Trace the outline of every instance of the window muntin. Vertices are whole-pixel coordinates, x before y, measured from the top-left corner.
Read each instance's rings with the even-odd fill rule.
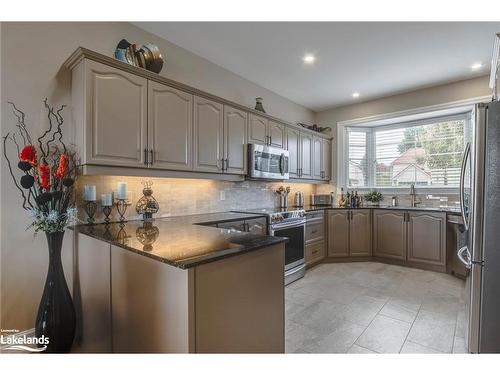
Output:
[[[465,148],[465,134],[467,130],[469,114],[465,113],[459,115],[423,120],[417,122],[396,124],[365,128],[347,127],[347,178],[346,184],[348,188],[390,188],[407,187],[412,184],[422,187],[442,187],[455,188],[459,187],[460,169],[463,152]]]

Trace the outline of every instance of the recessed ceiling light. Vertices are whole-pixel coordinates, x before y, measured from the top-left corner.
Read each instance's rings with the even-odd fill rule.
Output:
[[[353,98],[359,98],[360,97],[360,93],[358,92],[354,92],[352,95]]]
[[[303,60],[306,64],[310,64],[314,63],[316,58],[315,57],[315,56],[311,54],[307,54],[303,57]]]
[[[472,70],[477,70],[479,69],[484,65],[480,62],[476,62],[478,63],[474,63],[471,67]]]

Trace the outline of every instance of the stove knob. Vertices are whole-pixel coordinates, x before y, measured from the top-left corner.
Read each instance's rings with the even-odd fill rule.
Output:
[[[305,212],[301,211],[299,215],[301,216],[299,217],[304,217],[306,215]]]

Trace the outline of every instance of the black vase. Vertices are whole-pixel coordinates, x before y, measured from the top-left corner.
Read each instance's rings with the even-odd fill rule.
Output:
[[[53,233],[46,233],[49,253],[49,266],[45,285],[37,315],[35,327],[35,335],[39,339],[42,335],[50,340],[44,353],[68,353],[71,349],[75,333],[76,320],[75,309],[73,303],[65,278],[61,258],[61,254],[64,232],[57,232]]]

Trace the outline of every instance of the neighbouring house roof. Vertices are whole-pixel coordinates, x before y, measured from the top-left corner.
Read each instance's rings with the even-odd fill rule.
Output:
[[[407,166],[393,176],[392,179],[395,180],[409,169],[413,167],[414,168],[418,171],[425,175],[429,177],[430,180],[431,176],[431,173],[427,171],[426,171],[419,165],[415,163],[416,164],[411,164]]]
[[[414,164],[418,165],[418,162],[424,159],[426,155],[424,148],[419,147],[417,148],[411,148],[406,151],[403,153],[396,159],[392,162],[392,165],[396,165],[407,164],[409,165]]]

